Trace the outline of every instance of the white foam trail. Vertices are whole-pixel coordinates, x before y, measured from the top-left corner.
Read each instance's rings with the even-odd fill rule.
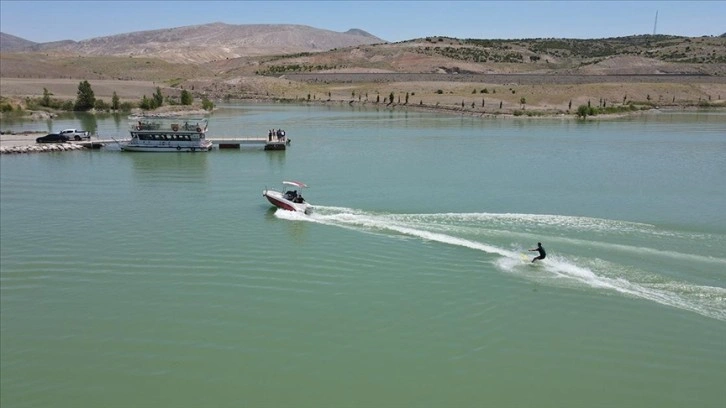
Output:
[[[308,215],[300,212],[294,211],[290,211],[279,209],[277,209],[274,214],[277,218],[296,221],[309,221]]]
[[[421,225],[424,220],[441,220],[443,214],[429,215],[411,215],[377,214],[353,209],[338,207],[315,207],[320,211],[311,215],[279,210],[274,214],[281,219],[312,222],[370,232],[393,232],[430,241],[465,247],[501,256],[492,263],[501,270],[508,272],[519,272],[529,262],[523,262],[521,249],[509,250],[477,241],[457,237],[443,233],[424,230]],[[670,287],[676,286],[698,294],[707,291],[715,305],[689,298],[667,289],[669,285],[664,285],[660,288],[647,286],[629,281],[623,277],[613,278],[599,275],[591,269],[580,265],[566,258],[550,256],[538,266],[557,278],[564,278],[571,282],[577,282],[591,288],[614,291],[623,294],[694,312],[709,317],[726,321],[726,310],[722,307],[726,302],[726,288],[696,286],[683,283],[670,283]],[[527,219],[528,216],[505,214],[445,214],[443,218],[474,219],[488,218]],[[723,260],[692,255],[702,261],[723,262]],[[562,216],[556,216],[557,223],[572,225]],[[660,256],[666,252],[645,248]],[[632,248],[613,244],[602,244],[621,247],[632,252]],[[594,224],[602,226],[606,225],[606,220],[600,220]],[[692,256],[687,254],[682,254],[685,259]],[[588,221],[588,228],[592,227],[592,222]],[[553,216],[546,216],[545,219],[551,220]],[[584,225],[576,221],[579,226]],[[606,226],[609,230],[613,226]],[[633,224],[642,226],[646,224]]]
[[[633,233],[689,239],[699,238],[710,242],[713,238],[707,234],[689,233],[678,233],[670,231],[660,231],[650,224],[583,217],[575,217],[554,215],[521,214],[465,213],[461,214],[453,213],[433,214],[390,215],[392,219],[399,220],[437,222],[454,220],[476,225],[477,222],[489,222],[488,228],[493,220],[496,226],[506,228],[501,230],[507,234],[538,239],[533,234],[513,232],[511,228],[519,228],[523,225],[531,226],[537,224],[591,232],[613,232],[618,234]],[[685,253],[674,251],[668,251],[645,247],[636,247],[612,243],[557,237],[556,241],[579,245],[584,245],[617,250],[641,255],[646,254],[680,260],[711,263],[726,265],[726,258]],[[446,232],[471,231],[472,227],[447,225],[436,223],[435,227],[446,228]]]

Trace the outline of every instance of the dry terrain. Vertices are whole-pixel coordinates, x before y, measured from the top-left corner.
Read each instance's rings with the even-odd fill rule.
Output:
[[[357,29],[339,34],[303,26],[236,26],[213,24],[175,29],[126,34],[84,41],[29,45],[15,39],[12,43],[24,48],[0,54],[0,96],[4,105],[23,106],[26,98],[40,98],[46,88],[56,99],[74,100],[79,82],[88,79],[96,97],[108,102],[115,91],[122,101],[137,103],[145,94],[148,98],[159,86],[164,96],[177,97],[183,88],[192,92],[197,102],[202,96],[215,100],[267,100],[323,103],[376,104],[393,108],[411,107],[481,115],[532,112],[547,114],[573,113],[579,105],[616,106],[631,102],[644,107],[726,107],[726,37],[706,37],[640,36],[595,40],[536,39],[524,40],[463,40],[441,37],[425,38],[390,44]],[[306,35],[314,41],[298,40]],[[359,41],[353,45],[345,45],[345,41]]]

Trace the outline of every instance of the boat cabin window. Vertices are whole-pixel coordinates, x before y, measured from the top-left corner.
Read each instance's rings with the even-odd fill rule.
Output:
[[[191,139],[190,135],[177,135],[155,134],[137,134],[138,140],[148,140],[171,141],[190,141]]]

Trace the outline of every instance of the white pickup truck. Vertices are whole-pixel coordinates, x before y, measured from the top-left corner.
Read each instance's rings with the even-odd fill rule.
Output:
[[[85,139],[89,139],[90,141],[90,133],[87,131],[80,130],[74,129],[65,129],[58,133],[67,136],[72,140],[81,141],[79,140]]]

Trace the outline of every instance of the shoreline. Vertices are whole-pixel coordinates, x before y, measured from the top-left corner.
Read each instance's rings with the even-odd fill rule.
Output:
[[[575,75],[510,75],[503,78],[475,77],[464,75],[448,75],[430,78],[412,74],[383,74],[381,81],[372,81],[363,73],[330,73],[326,74],[303,74],[274,77],[239,77],[226,80],[203,78],[189,80],[183,84],[185,88],[194,89],[194,102],[191,106],[167,105],[162,106],[163,111],[201,109],[200,100],[205,97],[218,104],[224,101],[253,101],[267,103],[332,103],[395,109],[403,107],[425,111],[493,117],[504,117],[511,115],[521,117],[550,117],[575,116],[580,105],[596,108],[626,108],[630,105],[640,108],[685,109],[726,109],[726,79],[721,77],[699,76],[684,78],[669,76],[655,76],[658,81],[640,76],[628,79],[621,76],[590,76],[586,82]],[[68,79],[37,79],[0,77],[5,103],[17,108],[27,109],[26,98],[39,100],[46,88],[60,100],[74,100],[78,82]],[[108,102],[117,91],[123,101],[137,103],[143,95],[149,94],[159,86],[163,95],[177,95],[180,87],[149,81],[91,80],[96,98]],[[50,111],[36,111],[37,119],[50,119],[60,112]],[[0,120],[12,117],[6,113],[0,112]],[[612,114],[603,113],[596,116],[604,117]],[[145,113],[135,108],[131,112]],[[156,109],[148,114],[162,112]]]
[[[491,119],[571,120],[578,121],[587,121],[608,120],[624,118],[659,112],[677,112],[726,111],[726,105],[705,107],[674,105],[656,106],[651,108],[611,113],[600,113],[582,118],[573,112],[555,112],[538,110],[534,108],[522,110],[523,114],[519,115],[506,111],[482,111],[474,109],[446,106],[437,106],[413,104],[387,104],[371,102],[363,102],[339,100],[320,100],[306,101],[277,98],[262,98],[255,97],[247,98],[231,99],[227,102],[237,102],[242,103],[247,102],[255,104],[291,104],[301,106],[309,105],[328,106],[353,106],[366,109],[407,110],[422,112],[477,117]]]
[[[343,107],[348,106],[366,109],[389,110],[408,110],[420,112],[476,117],[491,119],[571,120],[580,121],[609,120],[641,115],[656,112],[687,112],[710,111],[726,111],[726,105],[704,107],[675,105],[657,106],[651,108],[611,113],[601,113],[583,118],[572,112],[556,111],[544,111],[534,108],[518,110],[522,114],[516,114],[510,111],[498,110],[490,111],[454,106],[435,106],[424,104],[387,104],[372,102],[365,102],[338,100],[299,100],[271,97],[251,97],[247,98],[235,98],[220,102],[263,104],[288,104],[301,106],[310,105]],[[136,116],[180,116],[201,115],[205,116],[213,113],[216,107],[211,111],[200,109],[181,109],[177,106],[166,106],[153,111],[143,111],[137,108],[128,112],[103,112],[89,111],[86,113],[98,115],[120,114],[128,118]],[[26,144],[38,137],[51,133],[46,131],[26,130],[15,132],[0,129],[0,145]],[[14,118],[35,123],[42,121],[52,120],[63,114],[71,114],[75,112],[55,111],[27,111],[27,115]],[[5,119],[1,114],[0,119]]]
[[[572,113],[559,112],[515,115],[511,113],[501,112],[486,113],[470,109],[422,105],[359,103],[352,101],[334,101],[330,100],[304,101],[287,100],[276,98],[243,98],[229,101],[254,104],[291,104],[300,106],[309,105],[315,105],[355,106],[362,109],[409,110],[418,112],[462,116],[469,116],[473,118],[512,120],[518,119],[535,120],[586,121],[615,120],[629,117],[660,113],[677,112],[726,111],[725,108],[672,107],[661,108],[657,107],[645,110],[638,110],[619,113],[601,114],[581,118]],[[25,130],[18,132],[12,132],[0,131],[0,154],[9,154],[68,151],[85,149],[80,145],[72,143],[38,144],[34,140],[49,133],[30,130]],[[125,113],[127,117],[143,115],[148,116],[213,114],[214,110],[210,112],[198,109],[169,111],[162,109],[161,111],[145,112],[134,111]],[[31,111],[30,120],[37,123],[39,117],[52,120],[57,114],[43,111],[48,115],[38,115]],[[91,139],[98,139],[98,135],[92,135]]]

